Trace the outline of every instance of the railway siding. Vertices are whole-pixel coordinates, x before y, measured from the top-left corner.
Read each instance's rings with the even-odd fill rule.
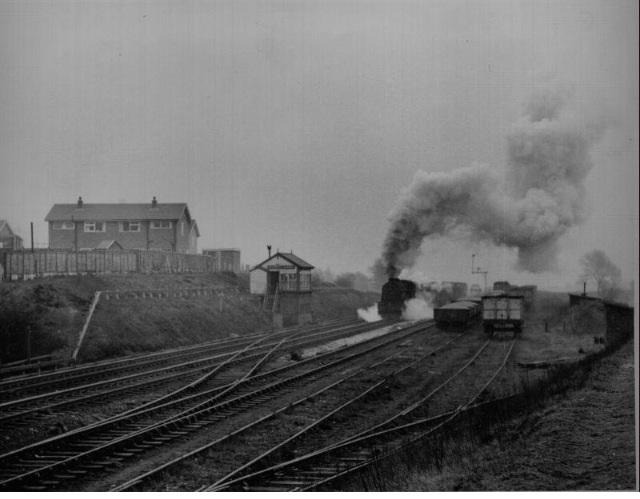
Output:
[[[39,466],[36,459],[23,457],[21,461],[16,461],[17,454],[28,452],[35,457],[34,451],[37,446],[5,456],[3,460],[12,459],[18,470],[23,469],[28,464],[32,465],[32,470],[11,475],[10,468],[3,469],[5,477],[0,483],[0,487],[23,488],[38,487],[45,474],[59,473],[71,466],[77,466],[80,461],[102,459],[106,455],[115,456],[115,461],[122,461],[131,451],[131,445],[153,446],[170,441],[181,435],[173,430],[192,431],[225,418],[236,408],[246,410],[255,403],[251,400],[260,395],[268,394],[291,384],[326,371],[357,357],[361,356],[389,342],[397,341],[422,330],[424,325],[411,326],[407,331],[394,332],[392,339],[375,338],[345,349],[341,353],[336,360],[322,364],[322,356],[308,360],[320,364],[317,368],[272,383],[244,395],[239,395],[232,399],[213,404],[209,403],[199,404],[178,415],[139,430],[115,430],[106,441],[102,438],[87,442],[95,447],[59,461],[49,462],[45,456],[44,465]],[[354,353],[345,356],[343,352],[354,349]],[[267,378],[270,374],[266,373],[257,377]],[[325,357],[336,356],[335,352]],[[302,360],[298,366],[307,362]],[[106,423],[113,424],[114,420]]]
[[[407,444],[407,431],[410,430],[409,442],[418,441],[433,433],[454,419],[471,405],[480,395],[482,391],[504,367],[513,347],[513,341],[503,360],[484,386],[480,390],[467,396],[466,402],[451,411],[433,416],[429,418],[402,424],[402,419],[416,408],[416,405],[399,413],[395,418],[353,437],[308,454],[249,475],[239,477],[227,483],[217,483],[205,490],[242,490],[265,491],[306,490],[326,483],[360,469],[385,456],[393,453]],[[469,361],[422,400],[421,404],[465,370],[488,347],[486,342]],[[436,426],[424,431],[423,427],[437,422]],[[399,420],[398,426],[388,424]]]

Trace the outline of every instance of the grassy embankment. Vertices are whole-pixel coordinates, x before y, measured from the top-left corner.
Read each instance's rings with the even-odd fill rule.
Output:
[[[75,346],[95,292],[99,290],[153,290],[160,289],[215,288],[225,293],[222,306],[215,296],[193,296],[186,298],[149,298],[100,300],[93,317],[80,353],[80,360],[84,361],[180,346],[231,336],[240,335],[270,327],[269,315],[260,311],[258,299],[248,293],[248,275],[218,274],[204,274],[84,276],[62,277],[0,284],[0,339],[4,347],[0,355],[0,361],[5,362],[22,359],[27,356],[27,330],[31,329],[31,356],[53,353],[56,357],[69,358]],[[355,317],[357,308],[370,305],[377,299],[376,295],[336,288],[314,290],[313,308],[315,320],[321,321],[333,318]]]
[[[542,375],[531,377],[521,397],[502,406],[461,418],[447,429],[411,448],[378,463],[366,471],[334,486],[341,490],[390,491],[585,490],[635,490],[635,456],[633,339],[621,346],[594,345],[593,337],[603,335],[604,320],[595,308],[570,312],[565,296],[543,293],[518,346],[516,357],[519,362],[570,357],[582,357],[577,364],[559,365],[553,369],[537,371]]]

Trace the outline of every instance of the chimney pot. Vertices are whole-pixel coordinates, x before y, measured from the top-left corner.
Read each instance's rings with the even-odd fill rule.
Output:
[[[77,203],[77,207],[80,208],[84,207],[83,206],[83,201],[81,195],[78,199]]]
[[[158,207],[157,206],[157,201],[155,196],[154,195],[151,203],[152,208]]]

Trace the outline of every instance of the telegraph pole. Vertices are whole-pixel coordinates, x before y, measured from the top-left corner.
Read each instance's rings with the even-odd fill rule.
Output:
[[[484,292],[488,291],[487,290],[487,277],[488,271],[484,270],[479,267],[475,267],[475,254],[472,254],[472,266],[471,273],[474,274],[482,274],[484,279]]]
[[[33,273],[37,276],[38,271],[37,266],[37,261],[34,254],[34,237],[33,226],[33,222],[30,222],[30,229],[31,247],[31,251],[32,257],[31,257],[33,264]],[[30,354],[29,357],[30,359]]]

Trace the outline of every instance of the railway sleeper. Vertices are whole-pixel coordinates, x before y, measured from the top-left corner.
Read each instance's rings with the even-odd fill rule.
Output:
[[[66,458],[75,456],[78,453],[71,451],[59,451],[52,449],[50,450],[52,451],[46,451],[42,454],[38,454],[39,457],[48,458],[48,457],[55,458]]]
[[[361,463],[367,461],[369,457],[369,455],[362,455],[362,457],[345,457],[339,458],[337,462],[340,463],[345,463],[350,465],[352,463]]]
[[[84,464],[83,467],[89,469],[87,470],[102,471],[107,471],[114,470],[115,468],[109,464],[110,465],[92,464]]]
[[[208,425],[213,424],[218,422],[222,419],[224,419],[221,417],[217,417],[212,419],[210,418],[201,420],[204,426]]]
[[[163,445],[168,442],[174,439],[172,438],[174,437],[155,437],[151,440],[148,441],[152,443],[155,445]]]
[[[321,480],[329,476],[331,476],[331,474],[324,474],[317,472],[301,472],[296,474],[296,476],[303,478],[305,478],[312,481]]]
[[[220,419],[221,417],[225,417],[236,413],[236,408],[228,408],[223,410],[212,413],[211,416],[215,419]]]
[[[85,452],[84,448],[85,449],[95,449],[100,447],[110,442],[110,440],[103,440],[105,441],[95,442],[78,442],[73,444],[73,448],[79,448],[78,452]]]
[[[132,447],[128,447],[124,452],[135,454],[137,454],[145,452],[146,449],[140,448],[136,446]]]
[[[56,486],[60,484],[60,480],[41,480],[38,482],[46,486]]]
[[[79,442],[78,443],[78,444],[82,443],[85,444],[98,445],[102,445],[110,441],[112,439],[108,438],[103,438],[99,439],[85,439]],[[76,443],[73,444],[76,445]]]
[[[292,479],[290,480],[279,480],[271,481],[270,480],[269,485],[280,485],[290,487],[296,487],[306,485],[310,482],[307,481],[298,479]]]
[[[163,443],[163,442],[158,441],[154,440],[142,440],[144,441],[134,444],[135,445],[141,448],[146,449],[151,448]]]
[[[71,480],[77,478],[77,476],[76,475],[68,474],[55,474],[53,475],[55,479],[64,480]]]
[[[179,437],[189,435],[190,432],[189,431],[177,430],[172,430],[167,433],[172,436]]]
[[[267,395],[262,395],[255,398],[254,401],[262,403],[273,398],[273,396],[269,394],[265,394]]]
[[[76,452],[71,451],[67,450],[63,450],[51,449],[51,452],[48,452],[48,454],[55,455],[64,456],[68,457],[76,455]]]
[[[46,466],[54,464],[60,461],[56,460],[54,461],[42,459],[26,459],[24,460],[20,460],[20,464],[22,465],[35,466]]]
[[[203,422],[199,423],[192,423],[184,425],[181,427],[190,430],[198,430],[202,428],[202,426],[204,426]]]
[[[87,473],[87,471],[86,470],[78,469],[67,469],[66,472],[73,475],[83,475]]]
[[[312,470],[313,472],[317,472],[322,474],[326,476],[327,475],[331,475],[336,473],[340,471],[338,466],[319,466],[317,467],[313,467]]]
[[[252,486],[246,491],[251,492],[287,492],[289,489],[285,487],[280,487],[258,486]]]

